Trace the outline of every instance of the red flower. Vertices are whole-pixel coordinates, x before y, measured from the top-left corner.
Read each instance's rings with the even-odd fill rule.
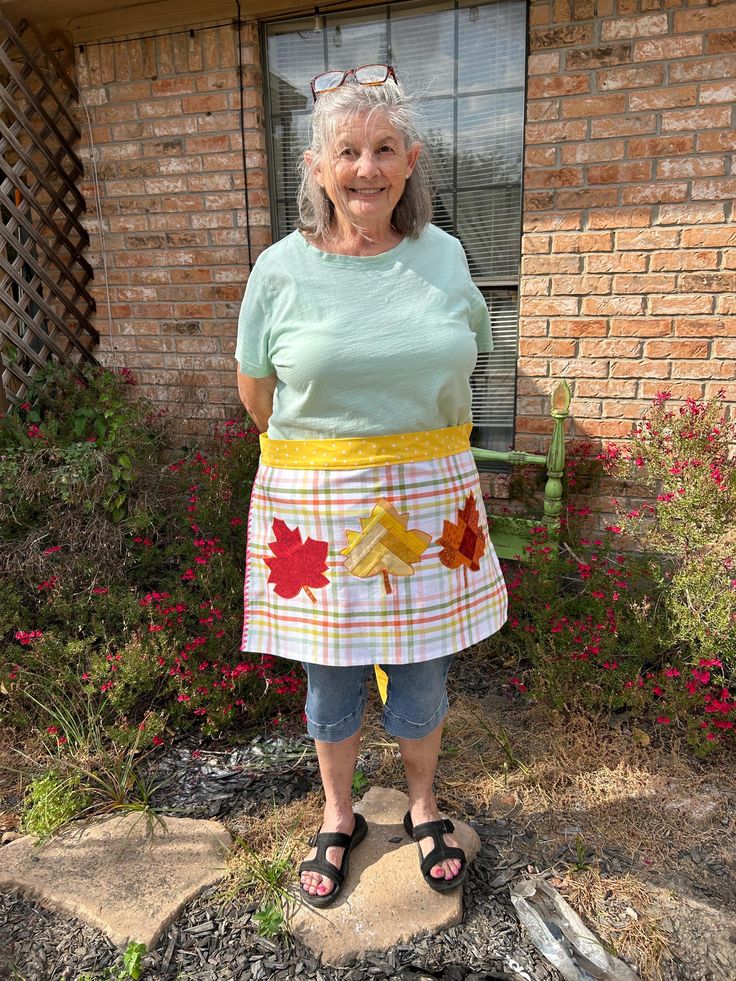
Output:
[[[657,717],[656,721],[660,724],[666,725],[670,724],[671,720],[670,717],[662,715]]]

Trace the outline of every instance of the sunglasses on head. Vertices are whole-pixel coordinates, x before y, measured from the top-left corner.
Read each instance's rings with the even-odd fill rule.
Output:
[[[334,70],[323,72],[311,80],[310,85],[314,100],[322,93],[334,90],[349,80],[365,86],[382,85],[390,79],[397,83],[397,77],[394,69],[391,65],[379,64],[371,64],[345,70]]]

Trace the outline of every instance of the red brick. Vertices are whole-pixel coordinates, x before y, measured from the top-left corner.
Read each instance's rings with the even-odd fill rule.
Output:
[[[577,353],[577,342],[573,340],[553,339],[544,338],[540,339],[533,339],[522,337],[519,342],[519,351],[522,356],[535,357],[575,357]]]
[[[613,362],[610,367],[611,378],[632,378],[639,379],[654,378],[667,379],[670,374],[670,362],[666,360],[647,360],[642,361],[628,360]]]
[[[608,338],[601,340],[581,340],[579,347],[580,356],[594,358],[640,358],[642,345],[641,341],[633,339],[617,339]]]
[[[563,209],[569,208],[576,209],[589,209],[608,208],[614,206],[618,203],[618,191],[615,187],[606,188],[600,187],[596,189],[582,190],[577,189],[568,191],[562,190],[558,191],[556,197],[556,204],[558,208]]]
[[[573,140],[584,140],[587,135],[587,122],[583,120],[569,120],[564,122],[528,123],[525,128],[525,141],[530,144],[537,144],[554,143]]]
[[[711,54],[716,54],[726,52],[736,51],[736,31],[726,31],[722,32],[710,32],[705,36],[706,48],[707,52]]]
[[[736,291],[736,273],[730,272],[715,273],[711,272],[691,272],[680,274],[679,279],[679,289],[683,291],[712,292],[723,293]]]
[[[615,248],[623,250],[650,250],[666,248],[675,248],[679,245],[680,229],[642,229],[640,230],[623,230],[615,232]]]
[[[603,439],[616,439],[630,435],[631,427],[630,423],[626,421],[602,420],[594,420],[582,419],[576,416],[576,434],[580,436],[585,436]]]
[[[597,251],[609,251],[613,244],[613,235],[609,232],[583,232],[578,234],[572,233],[558,233],[552,235],[552,248],[554,253],[585,253]]]
[[[721,223],[725,221],[725,212],[724,205],[716,204],[693,203],[685,205],[664,205],[660,207],[658,216],[656,220],[656,224],[677,224],[686,225],[716,223]]]
[[[563,145],[560,149],[562,163],[583,163],[604,161],[608,162],[618,159],[622,159],[624,155],[624,140],[601,140],[596,142]]]
[[[553,212],[551,213],[536,215],[523,215],[523,227],[524,231],[557,231],[562,230],[571,231],[582,227],[582,220],[580,215],[571,214],[567,213],[563,214]]]
[[[671,296],[649,296],[649,311],[653,314],[690,314],[712,313],[713,299],[711,295],[688,295],[684,294]]]
[[[627,318],[611,317],[610,322],[610,336],[641,337],[659,337],[672,335],[672,321],[668,318],[657,319],[653,317],[637,318]]]
[[[601,95],[583,97],[569,97],[564,99],[562,103],[562,112],[563,118],[582,117],[605,116],[626,112],[626,96],[622,94]]]
[[[724,227],[722,228],[688,228],[682,230],[682,248],[712,248],[736,246],[736,227]]]
[[[226,93],[209,93],[181,97],[182,109],[184,113],[196,113],[221,112],[227,108],[228,99]]]
[[[676,279],[675,274],[667,275],[650,273],[637,275],[618,275],[613,278],[613,292],[631,294],[646,294],[669,291],[675,289]]]
[[[648,161],[638,161],[640,162],[622,163],[588,167],[588,178],[591,184],[626,183],[651,180],[652,170],[652,163]]]
[[[641,394],[644,398],[653,399],[665,388],[672,396],[675,399],[683,401],[688,398],[692,398],[699,399],[703,397],[703,384],[676,382],[669,382],[665,387],[658,383],[644,381],[641,385]]]
[[[630,136],[655,132],[657,123],[655,113],[633,114],[627,113],[623,115],[592,120],[590,126],[590,135],[592,139],[611,137]]]
[[[733,325],[728,323],[724,317],[707,317],[703,318],[689,317],[675,317],[674,322],[675,335],[681,337],[702,337],[713,338],[721,336],[726,336]]]
[[[608,377],[609,364],[608,360],[595,360],[576,357],[573,361],[559,360],[553,360],[549,363],[552,378],[604,378]]]
[[[729,130],[713,131],[697,134],[697,148],[699,152],[711,152],[736,151],[736,129]]]
[[[724,102],[732,105],[736,100],[736,83],[732,81],[722,81],[724,82],[705,83],[700,86],[699,98],[702,105],[719,103]]]
[[[549,334],[554,337],[569,337],[573,338],[586,337],[605,337],[607,333],[607,320],[602,318],[596,319],[570,319],[554,318],[550,320]]]
[[[622,203],[626,205],[645,204],[679,203],[688,199],[688,187],[685,182],[675,183],[667,183],[659,181],[643,185],[632,185],[622,187],[621,192]]]
[[[616,208],[607,210],[598,210],[590,213],[588,224],[590,230],[627,228],[638,227],[648,227],[651,223],[651,208]]]
[[[525,296],[548,296],[550,293],[550,279],[541,277],[522,278],[520,285],[520,295]]]
[[[555,295],[570,295],[607,294],[611,292],[611,277],[603,275],[597,276],[583,275],[575,276],[552,276],[551,293]]]
[[[709,354],[709,345],[708,341],[694,340],[669,339],[671,340],[653,340],[645,342],[644,349],[644,357],[656,359],[663,358],[669,359],[706,358]]]
[[[528,71],[529,75],[546,74],[558,71],[560,66],[560,52],[539,52],[528,55]]]
[[[594,253],[586,256],[584,261],[585,265],[585,271],[592,274],[619,272],[645,272],[647,268],[648,255],[644,253],[612,251],[608,253]]]
[[[603,405],[604,415],[607,417],[612,417],[631,420],[638,420],[650,406],[650,402],[618,397],[607,400]]]
[[[533,254],[545,254],[550,252],[551,246],[551,239],[549,235],[545,234],[525,233],[522,238],[522,254],[526,255]]]
[[[538,166],[552,166],[557,162],[556,157],[556,148],[552,146],[536,146],[525,148],[524,157],[524,162],[527,167]]]
[[[552,97],[564,95],[588,93],[590,85],[588,77],[580,75],[576,76],[570,75],[554,75],[554,76],[530,78],[527,87],[527,98],[532,99]]]
[[[596,73],[598,91],[609,91],[630,88],[656,86],[662,85],[664,78],[664,67],[660,65],[649,65],[600,71]],[[635,108],[630,101],[628,105],[631,109]],[[633,92],[629,99],[635,97]]]
[[[667,14],[657,14],[627,18],[621,17],[603,21],[601,27],[601,40],[618,40],[667,34],[668,28]]]
[[[709,269],[717,269],[719,262],[719,253],[714,250],[697,251],[688,249],[683,249],[676,251],[656,251],[651,253],[650,260],[650,267],[652,271]]]
[[[703,37],[701,36],[679,37],[673,36],[647,39],[635,42],[633,48],[633,62],[651,62],[659,60],[666,60],[690,57],[695,57],[703,52]]]
[[[151,91],[154,96],[167,95],[175,95],[193,93],[196,89],[196,83],[193,76],[185,76],[180,76],[172,77],[155,80],[151,83]]]
[[[530,31],[530,50],[534,52],[545,49],[558,49],[567,46],[589,44],[593,37],[593,25],[585,25],[575,26],[570,25],[550,30],[542,30],[534,29]]]
[[[523,297],[520,302],[520,316],[537,316],[576,315],[578,311],[578,300],[573,297],[556,297],[552,298],[540,297]]]
[[[687,130],[697,130],[711,128],[723,128],[731,125],[731,106],[663,111],[661,115],[661,124],[662,132],[667,132]]]
[[[521,266],[523,276],[530,275],[549,274],[576,273],[580,271],[580,258],[576,255],[534,255],[530,256],[523,256]]]
[[[736,27],[736,7],[732,4],[724,3],[714,7],[700,7],[696,10],[688,11],[675,11],[674,16],[674,32],[685,34]]]
[[[574,49],[567,52],[566,59],[566,65],[568,72],[581,69],[585,70],[630,63],[633,47],[629,44],[617,44],[615,45],[604,45],[580,49]]]
[[[684,154],[693,152],[695,141],[695,135],[679,135],[664,137],[647,137],[636,139],[629,139],[628,144],[629,157],[637,158],[642,157],[658,157],[670,154]]]
[[[583,181],[583,171],[579,168],[560,168],[553,170],[531,170],[526,174],[525,186],[531,189],[547,187],[557,187],[580,186]]]
[[[575,389],[575,394],[584,397],[598,397],[617,401],[621,399],[633,398],[637,393],[637,381],[613,380],[601,379],[593,380],[581,379],[576,382]]]
[[[623,296],[619,295],[611,295],[609,296],[589,296],[583,298],[581,312],[585,315],[618,315],[622,314],[633,315],[644,311],[644,298],[640,296],[630,295]]]
[[[698,199],[710,200],[714,198],[731,200],[736,197],[736,179],[728,180],[694,180],[692,183],[692,197],[697,200]]]
[[[725,358],[736,359],[736,339],[731,338],[727,339],[714,339],[712,346],[712,356],[715,358]]]
[[[713,380],[717,379],[730,380],[736,379],[736,360],[728,359],[723,360],[713,359],[706,360],[685,360],[672,362],[672,377],[677,378],[707,380]]]
[[[519,375],[524,375],[538,377],[547,377],[549,374],[549,369],[550,363],[548,359],[542,359],[522,357],[517,360],[517,367]]]
[[[651,91],[633,93],[629,94],[629,107],[631,111],[636,111],[650,109],[667,109],[681,107],[695,106],[698,102],[698,93],[695,85],[667,87]]]
[[[723,56],[674,62],[669,67],[669,79],[671,85],[684,81],[717,79],[730,78],[736,76],[736,55],[721,55]]]

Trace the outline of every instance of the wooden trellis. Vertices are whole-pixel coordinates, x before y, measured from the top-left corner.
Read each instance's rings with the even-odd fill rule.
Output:
[[[73,364],[95,360],[90,351],[100,339],[89,318],[94,309],[94,300],[86,288],[94,273],[82,253],[90,241],[80,219],[86,206],[76,182],[83,176],[83,165],[73,147],[81,137],[71,112],[79,93],[73,79],[73,52],[61,33],[44,39],[34,27],[24,21],[15,26],[0,13],[0,317],[0,411],[21,400],[34,373],[50,359]]]

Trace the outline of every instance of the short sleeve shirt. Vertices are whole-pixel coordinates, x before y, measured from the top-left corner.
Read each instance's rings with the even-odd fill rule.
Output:
[[[478,354],[492,350],[489,314],[484,298],[471,279],[465,254],[459,241],[431,224],[417,239],[406,238],[391,250],[375,256],[347,256],[320,251],[296,231],[261,253],[250,274],[239,317],[236,357],[241,373],[257,378],[275,374],[277,381],[268,434],[273,439],[318,439],[383,435],[451,427],[472,421],[470,379]]]

